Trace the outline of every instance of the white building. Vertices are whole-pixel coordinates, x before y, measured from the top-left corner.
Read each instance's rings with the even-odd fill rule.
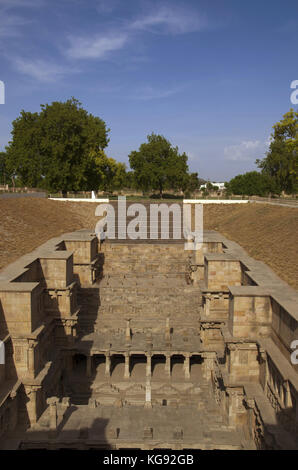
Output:
[[[225,187],[225,183],[223,182],[212,182],[210,183],[214,186],[216,186],[220,189],[218,190],[223,190]],[[200,190],[206,189],[207,185],[207,183],[204,184],[200,186]]]

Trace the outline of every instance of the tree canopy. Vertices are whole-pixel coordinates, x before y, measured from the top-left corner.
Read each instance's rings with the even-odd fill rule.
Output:
[[[148,142],[141,144],[138,151],[132,151],[129,155],[130,166],[134,171],[135,181],[138,187],[145,191],[151,189],[158,190],[161,196],[165,189],[182,189],[186,188],[189,182],[187,159],[188,160],[186,153],[179,154],[178,147],[173,147],[169,141],[164,136],[153,134],[147,136]]]
[[[7,165],[7,156],[5,152],[0,152],[0,184],[8,184],[11,177],[11,175],[8,170]]]
[[[256,195],[261,196],[265,196],[269,194],[275,192],[274,183],[272,179],[267,175],[261,173],[257,171],[247,172],[248,173],[238,175],[225,184],[226,188],[228,194],[232,194],[250,196]]]
[[[298,113],[292,109],[283,116],[282,120],[276,123],[273,127],[273,131],[271,135],[272,139],[269,150],[265,158],[261,160],[257,159],[256,163],[261,170],[262,174],[266,175],[272,179],[277,193],[284,191],[289,194],[298,192]]]
[[[55,102],[51,104],[41,105],[41,111],[37,113],[22,111],[17,119],[13,122],[12,139],[7,148],[6,162],[8,171],[17,175],[23,185],[34,187],[42,187],[52,191],[62,191],[86,189],[95,189],[99,187],[100,181],[96,180],[95,186],[94,176],[90,170],[91,167],[98,169],[98,163],[95,158],[96,154],[108,145],[108,130],[103,120],[90,114],[81,107],[81,103],[73,98],[64,102]]]

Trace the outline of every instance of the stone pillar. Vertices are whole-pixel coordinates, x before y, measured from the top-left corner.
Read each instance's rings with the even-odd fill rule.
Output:
[[[171,355],[169,354],[166,355],[165,372],[166,376],[171,377]]]
[[[58,418],[57,411],[57,404],[59,400],[57,397],[51,397],[47,399],[47,404],[49,405],[50,417],[50,431],[52,431],[52,432],[57,430],[57,416]]]
[[[130,319],[128,319],[130,318],[126,319],[126,327],[125,340],[127,344],[130,344],[131,340],[131,334],[130,323]]]
[[[111,365],[111,363],[110,352],[107,352],[106,354],[106,358],[105,375],[109,377],[110,377]]]
[[[146,357],[147,357],[146,372],[146,377],[151,377],[152,371],[151,358],[151,354],[147,354]]]
[[[87,377],[91,377],[92,373],[92,356],[90,355],[88,355],[86,359],[86,373]]]
[[[145,404],[145,408],[152,408],[151,395],[151,384],[149,376],[146,381],[146,391]]]
[[[66,320],[65,323],[65,332],[68,337],[71,337],[72,335],[72,322],[68,320]]]
[[[28,357],[28,372],[34,375],[35,369],[35,353],[34,349],[35,345],[34,342],[30,341],[29,340]]]
[[[190,354],[187,353],[185,354],[184,365],[185,379],[188,380],[190,379]]]
[[[130,358],[129,353],[126,353],[125,356],[125,363],[124,374],[124,378],[127,379],[130,377]]]
[[[33,340],[29,340],[28,342],[27,359],[27,364],[28,370],[31,374],[35,375],[36,364],[35,355],[35,347],[37,343]]]
[[[27,409],[30,422],[31,426],[34,426],[37,422],[37,390],[34,388],[30,388],[25,390],[29,400],[27,403]]]
[[[204,379],[209,380],[211,379],[211,374],[214,369],[215,363],[216,353],[214,352],[204,352],[202,355],[203,359],[204,357],[203,368],[203,375]]]
[[[285,384],[281,383],[279,389],[279,396],[278,394],[281,403],[284,405],[285,404],[285,400],[284,385]]]
[[[264,366],[263,370],[264,376],[264,391],[266,395],[269,373],[268,368],[267,355],[265,350],[261,349],[260,350],[260,360],[263,362]]]
[[[290,390],[290,388],[288,380],[284,382],[284,404],[286,408],[291,408],[293,404],[292,403],[291,395]]]

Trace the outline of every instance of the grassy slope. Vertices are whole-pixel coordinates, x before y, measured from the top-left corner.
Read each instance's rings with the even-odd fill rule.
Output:
[[[218,230],[228,238],[237,242],[253,257],[267,263],[276,273],[293,287],[298,288],[297,268],[298,264],[297,240],[298,226],[298,209],[292,208],[258,204],[236,205],[204,205],[204,228]],[[94,228],[97,220],[94,214],[96,205],[89,203],[60,202],[43,199],[0,199],[0,269],[20,256],[31,251],[47,240],[63,233],[83,228]]]

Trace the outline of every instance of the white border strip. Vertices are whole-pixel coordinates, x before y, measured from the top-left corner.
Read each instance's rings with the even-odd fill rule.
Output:
[[[58,201],[77,202],[89,202],[104,203],[108,203],[109,201],[109,199],[100,199],[94,198],[96,199],[86,198],[53,198],[51,197],[47,199]]]
[[[183,202],[185,204],[239,204],[248,203],[251,201],[247,200],[236,200],[238,199],[232,200],[223,200],[199,199],[189,200],[191,199],[184,199]]]

